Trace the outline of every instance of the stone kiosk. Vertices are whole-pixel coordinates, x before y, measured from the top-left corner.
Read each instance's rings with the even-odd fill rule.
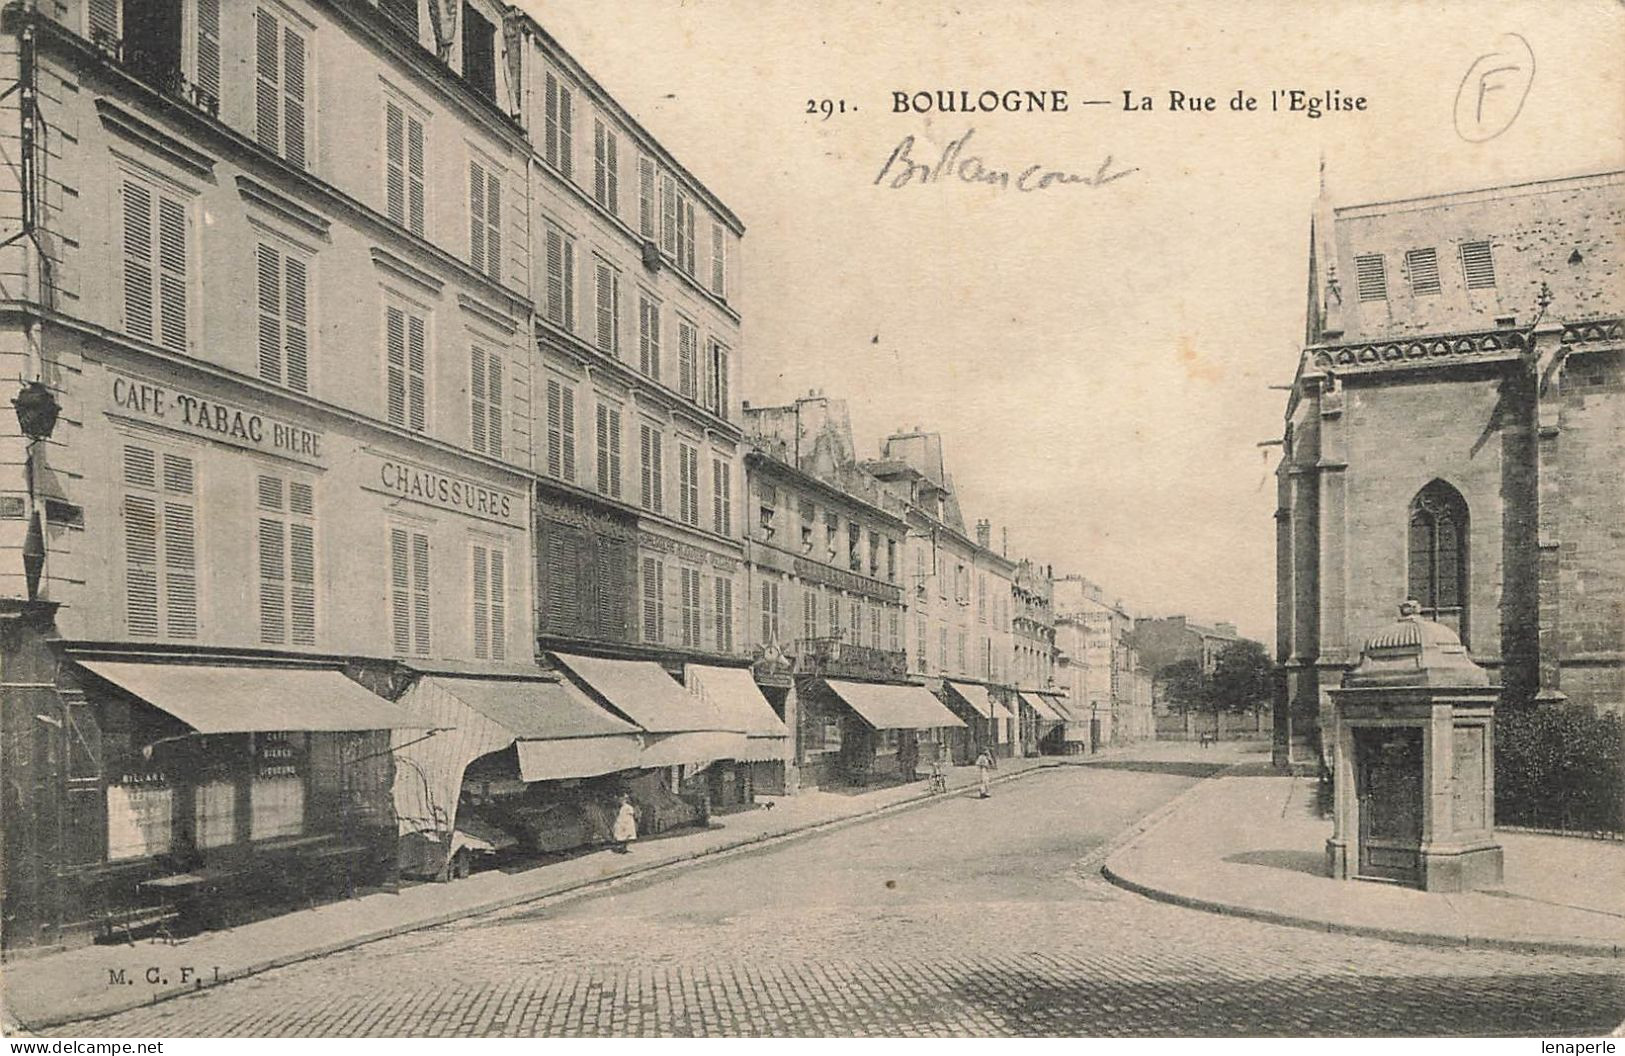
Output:
[[[1399,620],[1366,641],[1359,664],[1345,675],[1341,688],[1329,690],[1333,703],[1334,832],[1327,844],[1328,870],[1334,878],[1396,881],[1431,891],[1455,892],[1501,883],[1503,852],[1494,835],[1493,706],[1498,693],[1451,629],[1420,617],[1416,601],[1401,605]]]

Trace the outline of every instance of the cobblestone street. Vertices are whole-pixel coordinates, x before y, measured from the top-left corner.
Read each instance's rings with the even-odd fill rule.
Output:
[[[552,906],[525,908],[383,941],[108,1019],[61,1028],[62,1035],[174,1036],[207,1035],[527,1036],[726,1035],[1563,1035],[1610,1030],[1625,1016],[1625,966],[1614,960],[1405,945],[1239,920],[1155,903],[1105,884],[1081,861],[1137,818],[1178,794],[1211,766],[1165,761],[1067,767],[1001,786],[989,801],[958,797],[847,829]]]

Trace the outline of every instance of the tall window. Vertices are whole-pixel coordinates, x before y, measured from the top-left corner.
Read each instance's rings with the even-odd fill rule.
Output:
[[[619,331],[621,289],[619,272],[603,260],[595,260],[595,343],[599,350],[611,355],[618,355],[620,350]]]
[[[695,212],[693,202],[685,195],[679,194],[677,204],[677,235],[676,258],[678,266],[691,277],[695,271]]]
[[[261,243],[256,247],[258,310],[258,358],[260,379],[301,392],[308,391],[309,357],[308,277],[305,260],[271,245]]]
[[[191,89],[190,97],[199,108],[218,117],[221,75],[220,28],[222,0],[195,0],[193,6],[193,55],[186,56],[184,13],[181,3],[170,0],[124,0],[122,6],[115,0],[97,0],[88,4],[89,26],[93,42],[104,36],[123,39],[123,64],[128,71],[157,89],[186,96],[185,89]]]
[[[680,613],[682,637],[680,642],[684,647],[695,648],[701,647],[702,622],[701,615],[701,574],[698,569],[680,568]]]
[[[809,585],[804,588],[802,599],[802,638],[811,639],[818,637],[817,621],[818,617],[818,595],[815,587]]]
[[[714,607],[716,643],[717,651],[730,654],[734,648],[733,625],[733,580],[724,576],[717,576],[714,581],[715,591],[715,603]]]
[[[471,445],[475,451],[498,457],[502,457],[504,444],[504,364],[500,357],[474,345],[471,349],[470,372],[470,411]]]
[[[544,93],[544,158],[567,179],[573,175],[573,96],[571,90],[559,81],[553,72],[549,71],[545,76]]]
[[[621,497],[622,459],[622,423],[620,410],[600,402],[596,410],[597,468],[597,486],[600,493],[617,499]]]
[[[763,644],[778,643],[780,635],[781,620],[780,603],[780,583],[774,580],[764,580],[761,586],[761,635]]]
[[[663,561],[650,557],[645,557],[642,562],[643,640],[649,642],[659,642],[663,640],[664,630],[664,596],[663,592],[664,572]]]
[[[548,225],[545,234],[545,260],[547,277],[546,300],[546,313],[549,320],[568,330],[573,330],[575,321],[574,262],[574,240],[555,227]]]
[[[430,625],[430,603],[429,540],[425,533],[399,528],[390,528],[392,647],[395,655],[429,656],[431,646]]]
[[[306,163],[307,138],[306,129],[307,86],[306,79],[306,43],[303,36],[264,8],[255,11],[255,39],[256,89],[255,104],[256,138],[261,146],[279,155],[296,167],[303,168]]]
[[[192,458],[127,443],[123,452],[125,492],[123,506],[125,537],[126,604],[127,626],[132,637],[194,639],[198,636],[195,466]]]
[[[713,531],[724,536],[731,534],[731,476],[729,463],[725,459],[713,458],[712,482],[713,486]]]
[[[426,431],[426,405],[427,351],[426,322],[422,316],[392,305],[386,308],[386,402],[388,420],[392,424],[417,432]]]
[[[643,508],[659,514],[663,509],[663,437],[660,431],[647,423],[641,423],[640,428],[640,463],[641,481],[640,502]]]
[[[133,336],[157,343],[177,353],[188,349],[189,257],[188,207],[176,196],[128,176],[123,176],[121,185],[124,282],[125,329]]]
[[[645,375],[656,380],[660,378],[660,325],[659,304],[647,295],[639,293],[639,369]]]
[[[684,523],[695,526],[699,524],[699,467],[698,449],[685,443],[679,442],[679,453],[680,488],[679,497],[679,519]]]
[[[480,659],[506,659],[506,552],[496,547],[484,544],[473,544],[472,549],[473,654]]]
[[[661,225],[661,247],[664,253],[673,257],[677,256],[678,208],[678,197],[675,180],[668,174],[662,173],[659,178],[659,186]]]
[[[417,235],[424,235],[425,199],[425,138],[424,123],[418,115],[407,112],[397,101],[385,100],[386,212],[391,220]]]
[[[576,480],[575,435],[575,389],[552,379],[547,380],[547,471],[551,476],[568,481]]]
[[[612,213],[618,213],[618,136],[600,120],[594,119],[594,171],[593,194],[596,201]]]
[[[1412,499],[1409,526],[1408,588],[1410,597],[1421,603],[1423,616],[1451,626],[1466,644],[1469,630],[1467,599],[1469,540],[1467,506],[1459,492],[1444,481],[1434,480]]]
[[[988,619],[987,607],[988,603],[987,578],[985,573],[978,573],[977,582],[977,617],[979,622],[986,623]]]
[[[307,482],[260,475],[257,481],[260,643],[270,644],[314,645],[316,641],[315,520],[313,489]]]
[[[486,97],[494,100],[496,96],[495,26],[470,4],[464,2],[461,6],[462,14],[462,75],[465,81]]]
[[[724,418],[728,417],[730,395],[729,390],[729,379],[730,357],[729,350],[719,342],[711,341],[707,360],[706,404],[710,410]]]
[[[832,591],[827,598],[827,615],[829,627],[829,633],[831,637],[839,638],[842,634],[841,597],[838,592]]]
[[[929,667],[928,654],[928,630],[926,618],[919,615],[916,619],[916,668],[922,672],[927,671]]]
[[[497,171],[478,161],[471,159],[469,170],[470,262],[474,269],[481,272],[494,281],[500,281],[502,276],[501,257],[502,245],[501,222],[501,181]]]

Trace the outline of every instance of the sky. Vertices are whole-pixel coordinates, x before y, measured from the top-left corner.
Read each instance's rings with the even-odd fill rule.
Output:
[[[1352,204],[1625,167],[1625,76],[1617,58],[1625,38],[1625,7],[1610,2],[1480,3],[1162,3],[706,0],[528,0],[523,6],[746,225],[737,302],[743,316],[743,397],[758,405],[784,403],[815,388],[847,401],[860,454],[869,455],[897,428],[939,430],[968,523],[986,517],[1008,534],[1009,553],[1092,579],[1138,614],[1234,622],[1246,636],[1273,640],[1275,465],[1286,400],[1303,339],[1310,213],[1323,176],[1334,203]],[[929,164],[973,128],[958,158],[1017,176],[1031,165],[1087,178],[1030,192],[959,180],[876,180],[906,136],[913,160]],[[893,113],[893,92],[1065,89],[1068,113]],[[1272,90],[1366,99],[1365,109],[1321,115],[1269,110]],[[1216,100],[1213,112],[1169,109],[1170,91]],[[808,100],[846,101],[847,113],[807,115]],[[1152,109],[1126,110],[1123,93],[1151,97]],[[1230,109],[1238,90],[1259,100],[1255,111]]]

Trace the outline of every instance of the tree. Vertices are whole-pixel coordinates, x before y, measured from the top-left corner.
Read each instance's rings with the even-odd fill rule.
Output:
[[[1175,711],[1184,712],[1204,710],[1208,696],[1207,680],[1202,671],[1199,661],[1192,659],[1185,659],[1163,667],[1157,675],[1162,685],[1164,698]]]
[[[1207,687],[1209,710],[1238,712],[1256,711],[1271,704],[1274,666],[1262,644],[1242,638],[1226,646],[1216,657],[1215,668]]]

